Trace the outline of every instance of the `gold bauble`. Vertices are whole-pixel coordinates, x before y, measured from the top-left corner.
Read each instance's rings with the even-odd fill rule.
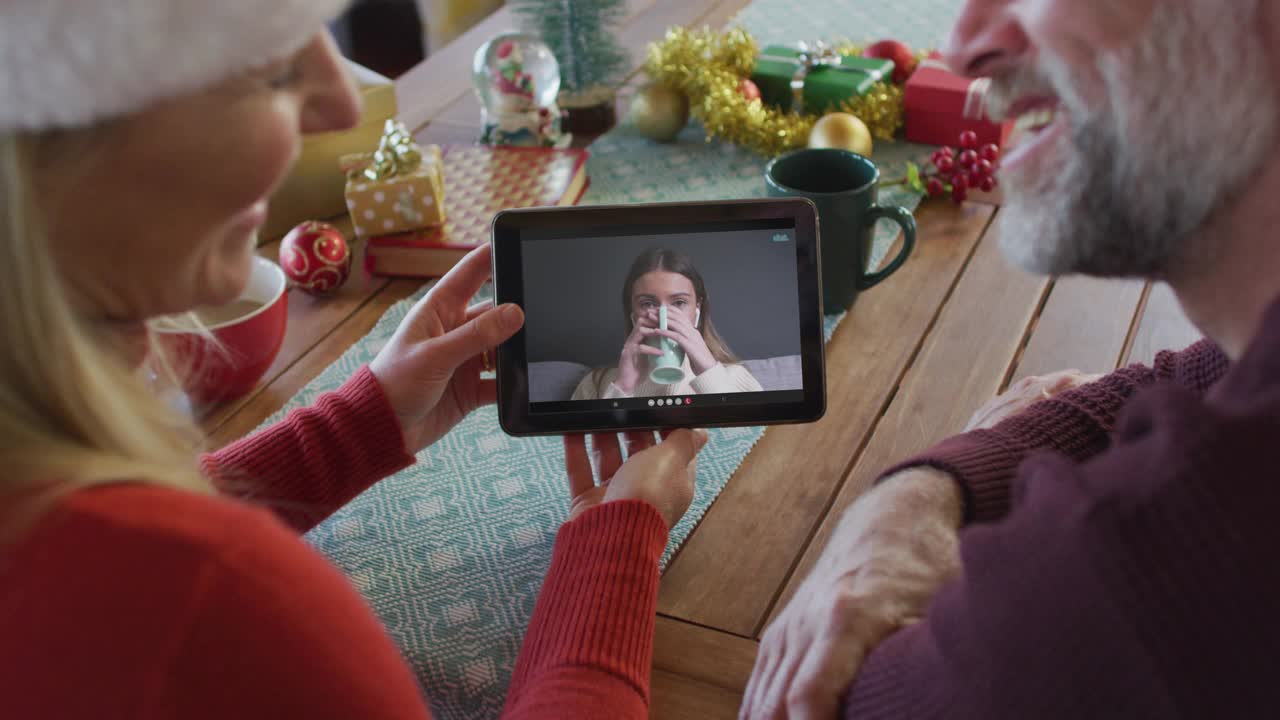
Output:
[[[659,142],[671,142],[688,123],[690,114],[689,100],[684,93],[659,83],[654,83],[641,88],[633,99],[629,113],[629,121],[639,134]]]
[[[871,157],[873,150],[873,138],[866,124],[857,117],[847,113],[838,112],[825,115],[815,124],[809,136],[808,148],[831,148],[848,150],[867,157]]]

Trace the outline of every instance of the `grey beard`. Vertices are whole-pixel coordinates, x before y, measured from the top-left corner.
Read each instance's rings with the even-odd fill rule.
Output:
[[[1186,169],[1165,168],[1146,177],[1166,177],[1165,182],[1135,180],[1114,159],[1122,157],[1116,143],[1101,128],[1083,128],[1074,134],[1072,146],[1082,160],[1068,164],[1071,171],[1026,190],[1012,186],[1007,192],[1009,201],[1001,212],[999,227],[1001,244],[1006,256],[1028,271],[1048,275],[1085,274],[1103,277],[1161,277],[1184,250],[1189,236],[1204,222],[1207,211],[1205,200],[1189,194],[1210,192],[1191,177],[1170,177]],[[1135,193],[1145,194],[1145,202],[1131,202]],[[1149,183],[1142,189],[1137,182]]]
[[[1006,202],[999,219],[1001,245],[1010,259],[1031,272],[1054,275],[1081,273],[1106,277],[1162,277],[1193,254],[1199,262],[1212,261],[1211,240],[1203,231],[1210,219],[1265,162],[1276,139],[1278,101],[1264,49],[1249,27],[1253,13],[1223,16],[1215,4],[1207,2],[1185,17],[1166,5],[1157,11],[1146,37],[1137,48],[1108,66],[1110,115],[1090,114],[1070,91],[1074,84],[1064,75],[1055,78],[1072,121],[1070,141],[1061,172],[1006,186]],[[1221,63],[1212,62],[1214,55],[1229,55],[1237,62],[1230,81],[1224,81]],[[1179,77],[1175,85],[1159,79]]]

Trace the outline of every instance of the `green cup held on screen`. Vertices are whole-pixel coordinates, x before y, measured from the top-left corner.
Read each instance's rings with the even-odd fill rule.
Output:
[[[653,337],[646,339],[646,343],[662,351],[662,356],[652,356],[653,368],[650,373],[650,379],[653,383],[661,385],[669,385],[676,384],[682,381],[684,377],[683,365],[684,361],[684,352],[676,341],[666,337]],[[662,305],[659,309],[659,328],[664,331],[668,329],[668,306]]]

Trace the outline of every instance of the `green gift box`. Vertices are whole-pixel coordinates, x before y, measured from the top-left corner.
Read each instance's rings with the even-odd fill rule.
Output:
[[[895,64],[889,60],[842,55],[827,47],[821,46],[812,49],[802,46],[798,49],[784,46],[770,46],[765,48],[758,60],[752,79],[759,89],[764,103],[788,110],[793,109],[797,95],[796,85],[802,85],[803,107],[798,109],[811,114],[823,114],[837,108],[844,103],[869,92],[877,82],[891,80]]]

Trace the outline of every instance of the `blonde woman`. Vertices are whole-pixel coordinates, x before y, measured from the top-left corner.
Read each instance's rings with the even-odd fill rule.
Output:
[[[478,356],[518,331],[524,320],[518,307],[466,307],[488,273],[488,251],[473,252],[416,307],[385,350],[339,390],[258,435],[202,458],[193,421],[173,414],[143,370],[155,318],[234,300],[245,284],[265,202],[294,161],[302,134],[348,127],[358,118],[357,98],[322,27],[340,0],[124,0],[12,0],[0,7],[0,254],[0,562],[0,689],[6,718],[423,718],[429,714],[410,670],[354,589],[297,535],[398,468],[495,393],[479,376]],[[645,717],[659,554],[692,495],[690,464],[706,436],[682,430],[655,447],[653,436],[629,435],[625,467],[616,435],[595,438],[596,468],[606,483],[596,484],[583,438],[566,439],[571,507],[512,682],[506,712],[521,717]]]

